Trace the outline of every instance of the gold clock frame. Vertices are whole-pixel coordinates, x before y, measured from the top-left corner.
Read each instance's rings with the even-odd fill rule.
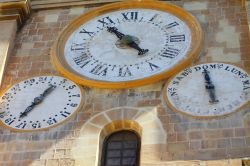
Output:
[[[198,56],[201,50],[203,43],[203,33],[200,25],[196,18],[189,13],[183,9],[177,6],[165,2],[151,1],[131,1],[129,2],[121,2],[108,5],[99,8],[94,10],[90,11],[76,19],[71,23],[63,30],[58,38],[55,43],[51,51],[51,60],[55,67],[61,74],[79,84],[92,87],[105,88],[118,89],[134,87],[140,86],[148,84],[159,81],[172,75],[191,64],[194,59]],[[145,78],[129,81],[114,82],[104,81],[95,80],[87,77],[82,76],[72,69],[67,63],[64,56],[64,47],[66,42],[68,38],[79,26],[96,17],[102,14],[118,10],[125,9],[131,9],[136,8],[153,9],[163,11],[170,13],[174,15],[186,23],[190,29],[192,38],[190,49],[185,58],[168,70]]]
[[[26,130],[13,128],[7,125],[0,120],[0,125],[3,126],[8,129],[15,132],[34,132],[43,131],[47,131],[52,128],[56,127],[68,121],[74,117],[80,109],[84,108],[83,107],[86,103],[86,95],[82,87],[83,86],[81,86],[70,79],[65,77],[67,79],[71,81],[77,85],[79,87],[80,91],[82,98],[81,96],[81,101],[79,105],[71,115],[65,119],[54,125],[47,127],[43,128],[39,128]],[[0,97],[4,96],[3,95],[15,85],[21,82],[30,78],[36,77],[49,76],[54,76],[63,77],[63,76],[55,74],[41,74],[37,75],[34,75],[26,77],[15,82],[8,86],[0,92]],[[1,101],[1,98],[0,99]]]
[[[242,110],[250,106],[250,101],[248,101],[241,106],[235,110],[231,112],[224,114],[220,115],[208,116],[198,116],[192,115],[182,111],[174,106],[169,100],[166,92],[167,90],[167,88],[171,81],[180,73],[184,70],[188,68],[190,68],[199,65],[213,63],[222,63],[232,65],[237,67],[243,70],[249,75],[250,75],[250,73],[243,66],[236,64],[228,62],[219,61],[213,62],[215,61],[210,61],[206,62],[202,62],[194,64],[193,65],[186,68],[185,68],[172,76],[166,81],[162,91],[163,94],[162,94],[164,102],[170,110],[171,110],[177,113],[198,119],[213,119],[217,118],[226,117],[232,114]]]

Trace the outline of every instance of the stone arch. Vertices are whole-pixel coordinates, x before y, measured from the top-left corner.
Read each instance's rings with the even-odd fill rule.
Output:
[[[141,138],[141,161],[145,162],[160,161],[160,158],[165,146],[166,142],[166,133],[162,126],[161,122],[158,117],[156,107],[142,107],[138,108],[130,107],[121,107],[115,108],[97,114],[88,120],[83,126],[80,131],[80,134],[74,145],[72,149],[72,153],[74,160],[75,158],[76,165],[89,166],[99,166],[100,160],[101,149],[104,138],[108,135],[116,131],[121,130],[132,130],[139,134]]]

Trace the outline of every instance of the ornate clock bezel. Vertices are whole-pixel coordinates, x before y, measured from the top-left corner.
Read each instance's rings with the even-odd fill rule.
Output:
[[[240,111],[249,106],[250,106],[250,101],[248,101],[241,106],[239,107],[235,110],[225,114],[220,115],[204,116],[198,116],[194,115],[184,112],[181,110],[175,107],[169,100],[167,94],[167,88],[168,86],[175,77],[179,74],[186,69],[196,66],[204,64],[216,63],[220,63],[232,65],[237,67],[244,71],[250,76],[250,74],[248,70],[244,67],[241,65],[236,64],[228,62],[219,61],[213,62],[215,61],[209,61],[207,62],[202,62],[194,64],[185,68],[172,76],[166,81],[162,91],[163,93],[163,98],[164,102],[166,105],[170,110],[183,115],[197,119],[215,119],[230,116],[230,115]]]
[[[34,75],[25,77],[25,78],[18,80],[11,84],[7,86],[7,87],[0,91],[0,97],[1,97],[9,90],[15,85],[24,81],[30,78],[37,77],[48,76],[52,76],[63,77],[71,81],[79,87],[81,95],[81,99],[79,105],[72,114],[68,116],[68,117],[61,121],[60,121],[54,125],[43,128],[39,128],[24,130],[26,129],[20,129],[12,128],[11,126],[7,125],[3,122],[0,119],[0,125],[3,126],[3,127],[15,132],[32,132],[43,131],[47,131],[52,128],[54,128],[64,123],[65,123],[71,119],[76,115],[78,111],[80,111],[86,103],[86,95],[81,85],[80,85],[76,83],[72,80],[63,76],[62,76],[58,74],[36,74]]]
[[[191,64],[194,59],[198,56],[201,50],[203,42],[203,33],[201,27],[199,23],[194,16],[189,13],[183,9],[179,7],[165,2],[147,1],[135,1],[131,2],[120,2],[104,6],[100,8],[90,11],[76,19],[66,27],[64,29],[61,33],[54,45],[51,51],[51,58],[52,62],[56,68],[61,74],[79,84],[88,86],[92,87],[105,88],[111,88],[115,89],[120,88],[127,88],[140,86],[159,81],[172,75]],[[177,64],[173,65],[170,69],[160,73],[142,79],[138,79],[130,81],[112,82],[96,80],[82,76],[72,69],[67,63],[64,56],[64,47],[68,38],[79,26],[96,17],[102,14],[118,10],[125,9],[132,9],[135,8],[154,9],[156,10],[165,11],[174,15],[187,24],[191,32],[192,39],[189,51],[187,55]]]

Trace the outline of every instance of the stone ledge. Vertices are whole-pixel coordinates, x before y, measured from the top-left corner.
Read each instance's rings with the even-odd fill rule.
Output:
[[[0,21],[5,20],[16,20],[18,27],[21,27],[28,18],[30,14],[31,10],[30,1],[28,0],[17,1],[13,1],[7,0],[9,1],[0,2]]]

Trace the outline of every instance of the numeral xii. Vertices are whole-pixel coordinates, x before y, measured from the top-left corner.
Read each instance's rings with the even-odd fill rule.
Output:
[[[128,12],[126,13],[122,13],[123,18],[126,20],[137,20],[138,18],[138,12]]]

